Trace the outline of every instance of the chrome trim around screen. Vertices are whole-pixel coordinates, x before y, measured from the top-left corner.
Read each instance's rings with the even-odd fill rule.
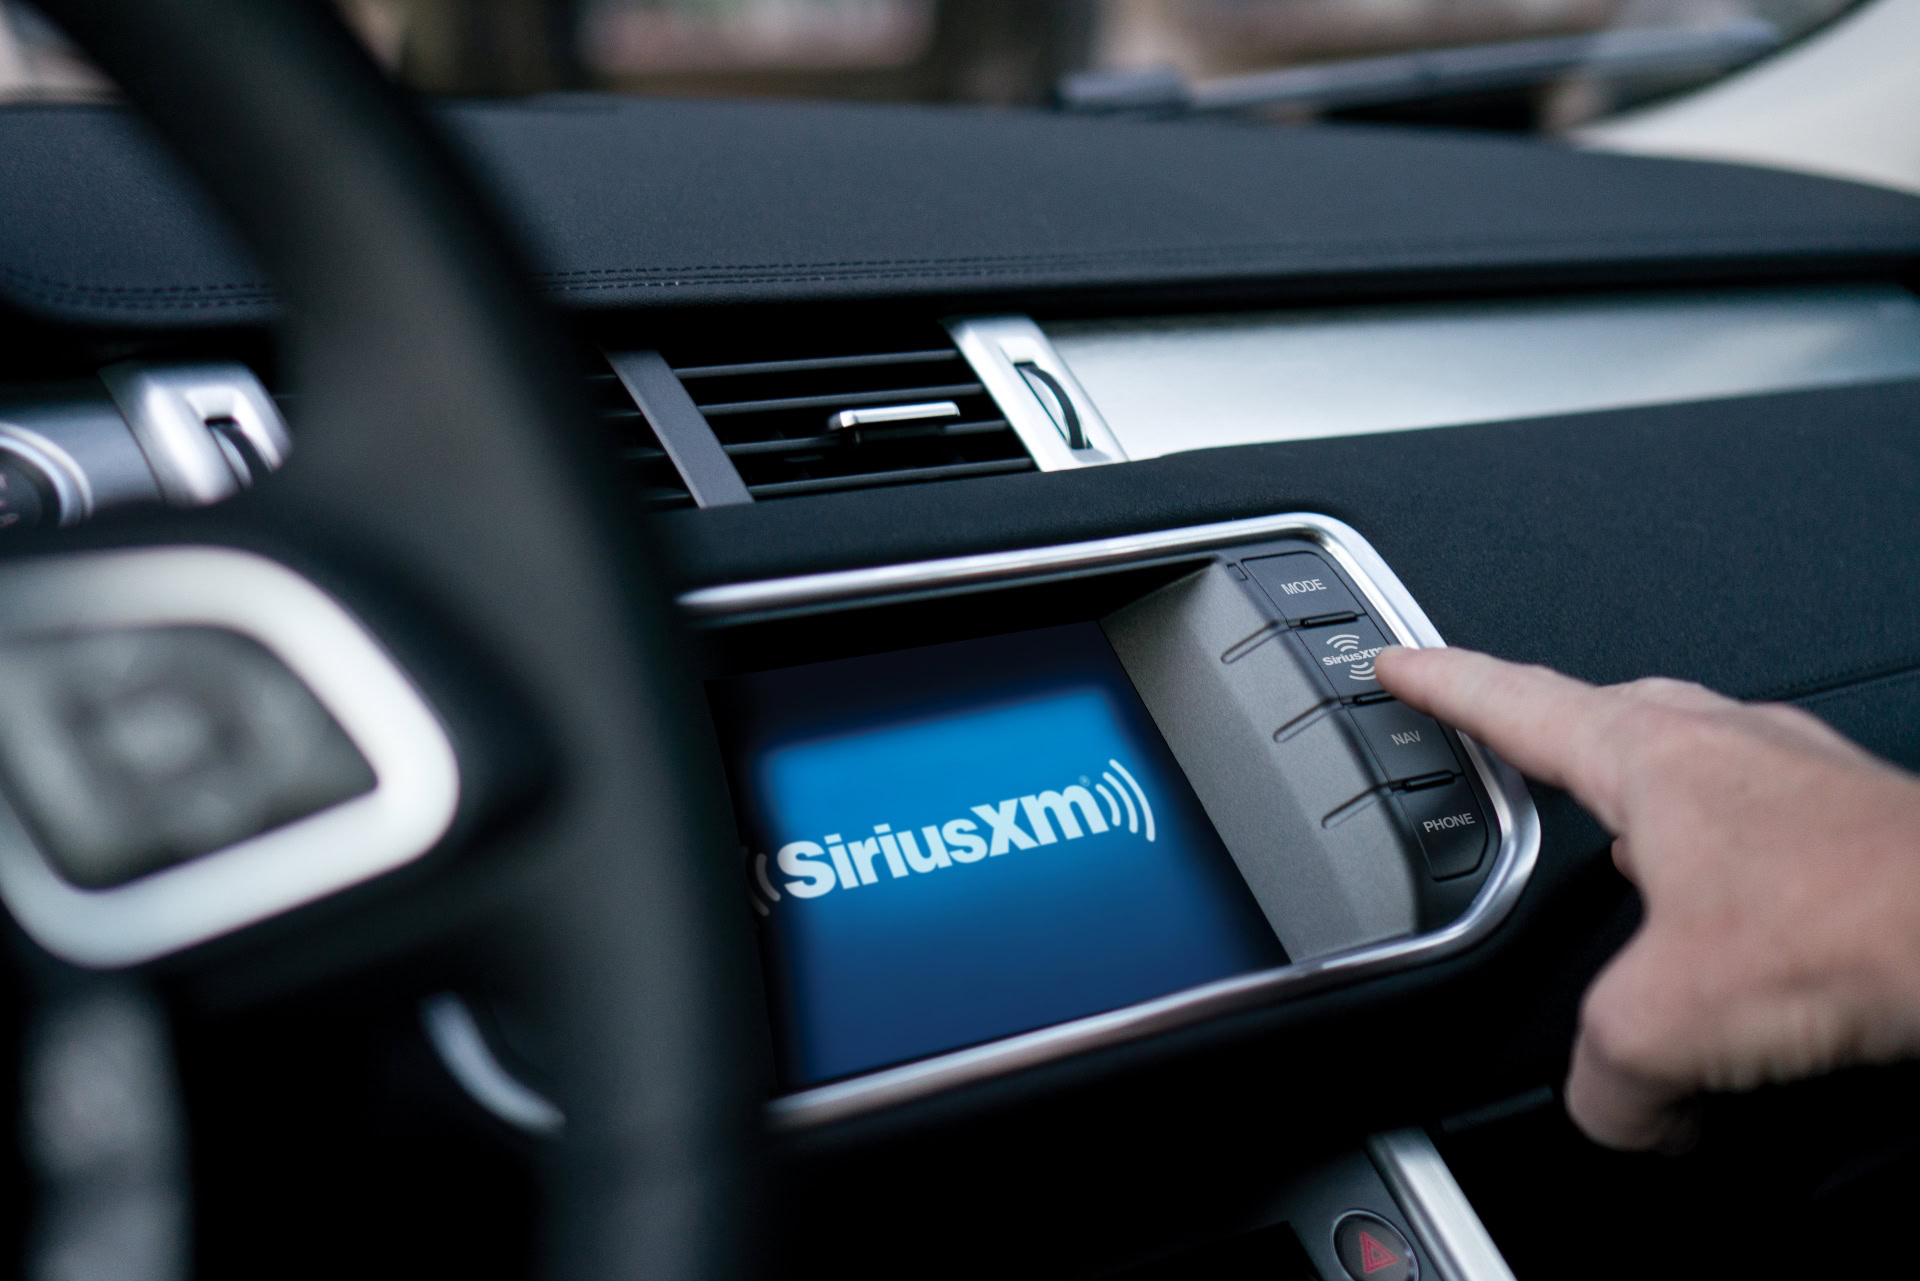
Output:
[[[784,1128],[823,1124],[1103,1046],[1128,1041],[1225,1013],[1450,956],[1484,939],[1512,909],[1535,865],[1541,840],[1537,815],[1521,775],[1462,735],[1470,762],[1490,800],[1501,839],[1486,881],[1464,915],[1443,928],[1202,985],[1138,1004],[780,1096],[768,1104],[771,1121]],[[1349,575],[1396,642],[1418,648],[1445,644],[1429,618],[1365,538],[1344,522],[1313,513],[1292,513],[1054,546],[793,577],[694,590],[680,596],[681,607],[695,620],[745,619],[965,589],[1007,585],[1062,572],[1107,568],[1282,538],[1300,538],[1319,545]]]

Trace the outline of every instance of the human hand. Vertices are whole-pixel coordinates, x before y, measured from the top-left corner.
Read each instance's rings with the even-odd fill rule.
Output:
[[[1599,688],[1543,668],[1520,666],[1469,651],[1393,649],[1379,656],[1378,680],[1395,695],[1484,743],[1523,773],[1572,793],[1614,836],[1613,861],[1642,893],[1644,923],[1586,992],[1565,1098],[1572,1118],[1596,1141],[1618,1148],[1685,1148],[1694,1136],[1693,1098],[1701,1091],[1731,1091],[1920,1054],[1920,780],[1871,756],[1804,711],[1781,705],[1742,704],[1695,685],[1658,678]]]

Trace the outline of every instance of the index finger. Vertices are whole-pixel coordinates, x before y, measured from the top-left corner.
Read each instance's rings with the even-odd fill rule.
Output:
[[[1594,686],[1543,667],[1515,664],[1473,651],[1449,648],[1415,649],[1395,647],[1382,652],[1376,662],[1379,683],[1406,703],[1468,733],[1528,776],[1568,790],[1612,832],[1622,831],[1621,776],[1622,757],[1617,727],[1622,705]]]

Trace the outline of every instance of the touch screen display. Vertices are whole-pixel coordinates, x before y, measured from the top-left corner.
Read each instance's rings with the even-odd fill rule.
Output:
[[[801,1087],[1093,1014],[1241,972],[1283,964],[1286,958],[1097,625],[1086,623],[783,670],[716,684],[712,694],[728,750],[786,1086]]]

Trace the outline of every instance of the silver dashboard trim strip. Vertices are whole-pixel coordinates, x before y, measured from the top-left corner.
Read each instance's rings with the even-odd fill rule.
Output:
[[[1048,322],[1044,331],[1130,458],[1137,460],[1203,448],[1454,426],[1867,383],[1920,376],[1920,298],[1894,285],[1786,287],[1311,308],[1272,312]]]
[[[1512,909],[1535,865],[1541,840],[1538,818],[1521,775],[1462,735],[1471,763],[1491,802],[1502,839],[1486,881],[1464,915],[1441,929],[1219,981],[1128,1007],[782,1096],[768,1104],[772,1123],[783,1128],[823,1124],[1095,1048],[1120,1043],[1224,1013],[1449,956],[1482,941]],[[1372,546],[1350,525],[1316,513],[1291,513],[1052,546],[800,576],[692,590],[679,597],[681,607],[696,620],[746,618],[1017,582],[1070,570],[1112,567],[1276,538],[1299,537],[1323,548],[1359,587],[1376,616],[1400,644],[1431,647],[1445,644],[1432,622]]]
[[[186,546],[60,555],[22,561],[0,568],[0,638],[107,629],[196,625],[227,629],[260,642],[304,682],[365,758],[376,779],[373,790],[320,812],[176,866],[104,890],[81,889],[57,874],[11,808],[0,800],[0,895],[26,932],[50,951],[81,966],[111,968],[141,963],[287,911],[403,866],[437,844],[454,819],[460,791],[458,764],[448,735],[424,699],[375,639],[338,602],[296,572],[261,556],[228,548]]]
[[[1368,1154],[1431,1259],[1442,1281],[1515,1281],[1515,1276],[1428,1135],[1420,1129],[1406,1129],[1373,1136],[1367,1143]]]

